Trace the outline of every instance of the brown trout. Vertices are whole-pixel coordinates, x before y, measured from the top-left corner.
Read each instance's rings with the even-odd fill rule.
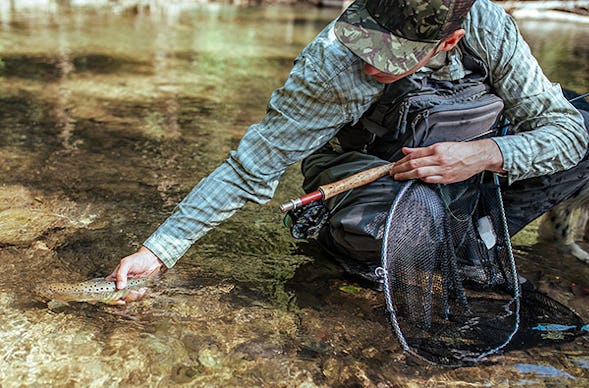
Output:
[[[50,307],[56,307],[60,305],[66,305],[70,302],[83,302],[94,303],[117,304],[125,304],[121,299],[129,297],[133,300],[137,300],[144,296],[148,287],[154,283],[154,276],[143,278],[136,277],[128,279],[127,287],[121,290],[116,290],[116,282],[105,278],[98,278],[76,283],[60,283],[44,284],[37,286],[36,291],[37,295],[43,300],[49,301]]]

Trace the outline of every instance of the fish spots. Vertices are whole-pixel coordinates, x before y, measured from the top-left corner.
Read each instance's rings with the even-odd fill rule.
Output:
[[[116,290],[116,283],[105,278],[97,278],[82,282],[74,283],[56,283],[45,285],[39,285],[36,289],[36,293],[45,299],[64,303],[71,302],[82,302],[95,303],[99,302],[109,304],[122,304],[122,299],[126,299],[130,301],[135,301],[143,298],[146,294],[148,286],[154,283],[155,277],[148,278],[133,278],[129,280],[128,285],[124,290]]]

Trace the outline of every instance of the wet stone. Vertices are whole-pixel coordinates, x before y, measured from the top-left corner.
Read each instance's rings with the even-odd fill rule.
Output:
[[[186,365],[180,365],[172,369],[171,379],[176,383],[181,384],[189,383],[191,381],[200,373],[198,369],[194,367]]]
[[[50,213],[23,208],[6,209],[0,213],[0,245],[9,245],[24,246],[29,245],[37,238],[45,232],[57,224],[59,217]]]
[[[24,91],[19,91],[16,95],[0,94],[0,147],[8,146],[35,151],[45,151],[48,149],[53,149],[58,143],[58,138],[56,135],[59,131],[59,126],[53,108],[53,104],[42,100],[35,94]]]
[[[182,339],[182,341],[186,350],[190,353],[197,353],[204,345],[206,343],[201,337],[194,334],[186,334]]]
[[[275,344],[258,340],[252,340],[241,344],[234,348],[232,352],[235,355],[243,357],[243,359],[248,360],[254,360],[258,358],[272,358],[280,355],[284,353],[282,346]]]
[[[223,361],[223,357],[215,345],[211,347],[205,347],[200,351],[198,356],[198,360],[203,367],[210,369],[218,369],[222,368]]]

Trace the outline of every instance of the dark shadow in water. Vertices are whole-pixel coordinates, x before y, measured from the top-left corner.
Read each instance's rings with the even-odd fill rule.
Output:
[[[89,72],[95,74],[123,74],[127,73],[131,74],[154,75],[153,65],[151,62],[141,61],[126,57],[119,57],[103,54],[84,54],[68,57],[68,64],[72,65],[74,69],[63,69],[63,58],[59,56],[43,55],[17,55],[3,54],[2,59],[3,65],[0,69],[0,76],[9,78],[13,77],[36,81],[40,81],[49,83],[59,81],[66,73],[71,71],[81,73]]]
[[[314,259],[298,267],[292,279],[287,282],[285,287],[287,291],[292,291],[296,297],[296,308],[309,308],[317,310],[345,309],[356,310],[365,318],[379,322],[385,322],[387,317],[384,294],[373,289],[373,284],[352,273],[347,272],[320,247],[315,240],[309,240],[297,244],[297,253],[311,257]],[[369,304],[362,298],[355,298],[356,293],[368,296]],[[349,300],[342,304],[342,297]]]
[[[72,58],[72,63],[74,67],[74,71],[79,73],[88,72],[96,74],[121,74],[128,73],[146,75],[150,75],[154,74],[153,63],[150,61],[141,61],[127,57],[118,57],[110,55],[100,54],[87,54],[85,55],[77,55]]]
[[[158,139],[147,135],[137,128],[137,121],[125,121],[140,119],[151,113],[160,111],[166,100],[155,100],[148,102],[120,101],[106,101],[101,103],[100,117],[88,119],[78,119],[74,122],[70,142],[77,144],[76,152],[64,152],[60,131],[60,121],[55,117],[56,107],[25,92],[20,92],[18,96],[0,97],[0,146],[20,150],[17,152],[28,152],[28,171],[13,170],[14,177],[9,170],[4,177],[4,184],[13,182],[32,185],[47,192],[62,191],[72,196],[81,191],[99,189],[100,184],[109,182],[120,188],[110,192],[108,196],[125,194],[124,181],[139,183],[136,178],[162,169],[165,159],[170,157],[189,162],[198,157],[201,161],[207,158],[207,139],[212,135],[199,119],[215,115],[219,105],[207,99],[188,97],[174,97],[178,104],[177,120],[183,133],[189,138],[197,138],[199,142],[187,142],[182,137],[174,139]],[[97,199],[106,195],[96,194]],[[139,187],[131,187],[133,193]],[[198,169],[199,165],[192,166]]]
[[[310,240],[297,243],[298,252],[313,258],[311,262],[304,264],[297,269],[292,279],[286,283],[286,289],[295,293],[297,300],[297,306],[301,308],[320,308],[325,302],[329,290],[335,282],[342,281],[346,278],[346,274],[344,270],[328,256],[314,240]]]
[[[222,301],[241,307],[248,307],[264,305],[271,306],[273,303],[271,291],[264,290],[258,282],[242,282],[231,280],[231,281],[234,286],[233,290],[229,293],[221,298]]]
[[[329,288],[330,284],[339,283],[349,283],[353,290],[355,287],[373,291],[381,289],[381,285],[369,280],[364,276],[346,270],[323,249],[316,240],[313,239],[297,243],[297,248],[296,253],[312,257],[313,261],[305,264],[298,268],[293,279],[287,284],[297,295],[298,305],[306,307],[311,307],[320,304],[325,296],[325,290]],[[358,268],[362,268],[361,263],[357,263]],[[364,270],[369,271],[368,266]]]
[[[527,349],[532,347],[545,346],[554,346],[558,344],[573,341],[579,336],[588,334],[583,328],[586,323],[573,311],[568,307],[545,295],[537,291],[533,285],[528,281],[522,285],[522,292],[520,314],[521,319],[518,331],[507,347],[505,351]]]
[[[315,30],[318,31],[322,30],[332,19],[332,17],[313,20],[309,20],[304,18],[296,17],[291,20],[291,23],[295,26],[301,27],[299,26],[311,27]]]
[[[83,229],[67,236],[60,241],[58,246],[54,250],[60,261],[66,263],[71,268],[76,268],[79,273],[85,274],[88,278],[103,277],[109,274],[113,269],[120,258],[121,250],[125,249],[129,251],[133,248],[129,246],[128,237],[112,230],[112,228],[106,228],[106,229],[92,230]],[[147,231],[151,225],[145,225],[137,221],[135,228],[139,230],[143,229]]]
[[[59,132],[57,119],[51,113],[54,108],[52,104],[37,99],[29,93],[21,90],[18,95],[0,97],[0,147],[13,146],[21,147],[35,152],[44,151],[43,154],[46,155],[57,148],[60,144],[57,136]]]
[[[108,55],[99,53],[68,55],[66,63],[73,68],[67,70],[63,68],[64,58],[57,55],[20,55],[2,54],[2,60],[3,64],[0,68],[0,77],[13,78],[19,78],[48,83],[60,81],[66,75],[70,73],[91,73],[91,75],[111,75],[115,74],[122,77],[126,74],[151,76],[155,74],[154,63],[150,61],[142,61],[129,57]],[[192,63],[198,64],[202,69],[209,70],[216,66],[234,69],[254,69],[264,67],[287,68],[292,65],[294,58],[290,56],[262,56],[240,57],[223,57],[191,51],[179,51],[171,54],[174,58]]]
[[[208,140],[213,135],[203,121],[218,114],[221,105],[206,98],[172,96],[177,106],[174,117],[182,132],[172,139],[149,136],[137,127],[143,117],[154,112],[161,112],[161,117],[166,117],[165,105],[168,100],[156,99],[149,101],[98,101],[99,108],[97,118],[75,120],[69,141],[77,146],[73,149],[64,148],[61,132],[62,122],[55,116],[60,108],[25,91],[19,91],[17,95],[0,97],[0,147],[11,156],[2,167],[2,184],[26,185],[39,194],[55,195],[73,200],[82,206],[87,202],[100,211],[108,226],[98,230],[83,230],[63,236],[57,230],[49,230],[44,237],[63,260],[79,266],[81,271],[89,276],[102,275],[111,270],[123,251],[127,252],[137,247],[128,247],[128,241],[143,237],[165,218],[177,201],[164,201],[164,197],[183,198],[197,175],[203,175],[217,156]],[[162,181],[170,181],[163,189],[159,186]],[[174,166],[182,166],[179,172],[175,172]]]

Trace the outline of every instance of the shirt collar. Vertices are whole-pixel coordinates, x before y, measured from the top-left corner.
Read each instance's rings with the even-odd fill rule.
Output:
[[[462,58],[462,51],[457,47],[449,52],[439,52],[423,67],[415,73],[416,77],[421,78],[425,76],[428,76],[434,79],[446,81],[454,81],[465,77],[470,71],[464,68],[461,58]]]

